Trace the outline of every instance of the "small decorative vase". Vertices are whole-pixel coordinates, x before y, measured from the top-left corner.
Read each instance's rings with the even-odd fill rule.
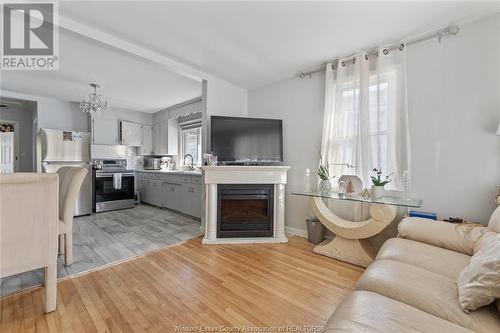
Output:
[[[371,190],[371,197],[374,199],[379,199],[383,198],[385,194],[385,190],[384,186],[378,186],[372,185]]]
[[[328,180],[321,180],[320,183],[320,192],[323,193],[329,193],[331,191],[332,187],[332,185],[330,179],[326,179]]]

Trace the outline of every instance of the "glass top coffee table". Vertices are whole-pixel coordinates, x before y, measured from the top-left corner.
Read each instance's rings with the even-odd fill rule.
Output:
[[[302,196],[309,197],[316,197],[326,199],[341,200],[375,204],[383,204],[403,207],[414,208],[421,208],[423,201],[419,199],[403,198],[394,196],[388,196],[381,198],[375,199],[368,196],[367,197],[357,194],[350,194],[348,195],[339,193],[339,192],[332,191],[327,193],[321,192],[291,192],[292,195]]]
[[[360,266],[367,267],[375,258],[376,252],[367,241],[367,238],[372,237],[378,234],[392,222],[396,216],[398,207],[415,208],[420,208],[423,200],[417,199],[394,197],[389,196],[378,199],[367,197],[357,194],[351,194],[347,195],[336,192],[291,192],[292,195],[301,196],[310,199],[313,211],[322,224],[329,230],[335,234],[334,240],[326,240],[314,247],[314,252]],[[339,217],[330,210],[325,203],[325,200],[338,200],[371,204],[370,211],[370,219],[358,222],[350,221]]]

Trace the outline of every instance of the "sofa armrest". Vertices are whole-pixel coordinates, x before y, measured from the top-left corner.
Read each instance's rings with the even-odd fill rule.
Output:
[[[478,225],[462,224],[455,224],[442,221],[438,221],[422,218],[409,217],[402,220],[398,227],[399,237],[425,243],[450,250],[473,256],[474,244],[483,234],[488,231],[486,227]]]

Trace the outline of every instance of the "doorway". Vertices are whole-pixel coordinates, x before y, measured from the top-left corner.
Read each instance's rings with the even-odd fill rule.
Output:
[[[0,174],[3,174],[17,172],[19,171],[19,130],[20,130],[18,121],[9,121],[0,119]]]

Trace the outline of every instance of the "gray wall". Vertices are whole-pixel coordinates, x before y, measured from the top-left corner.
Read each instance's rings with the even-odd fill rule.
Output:
[[[462,26],[459,34],[452,38],[444,38],[441,44],[431,41],[409,47],[407,60],[409,117],[411,136],[412,170],[413,174],[412,195],[424,199],[423,210],[435,211],[444,216],[461,216],[468,219],[486,223],[495,207],[494,198],[495,185],[500,184],[500,137],[494,135],[500,120],[500,49],[500,14]],[[263,117],[282,118],[284,122],[285,162],[291,166],[287,191],[286,226],[305,230],[304,221],[309,211],[309,203],[304,199],[291,196],[289,192],[302,189],[305,168],[315,169],[317,164],[317,154],[320,148],[323,115],[324,93],[324,75],[319,74],[310,79],[293,78],[250,91],[248,113],[249,117]]]
[[[37,99],[38,109],[37,107],[38,117],[38,128],[44,128],[79,131],[90,131],[88,114],[86,114],[79,110],[79,104],[74,102],[70,102],[47,98]]]
[[[15,121],[19,122],[19,168],[18,172],[30,172],[34,171],[34,135],[33,122],[35,119],[35,111],[34,106],[32,108],[28,109],[9,107],[0,109],[0,120]]]

